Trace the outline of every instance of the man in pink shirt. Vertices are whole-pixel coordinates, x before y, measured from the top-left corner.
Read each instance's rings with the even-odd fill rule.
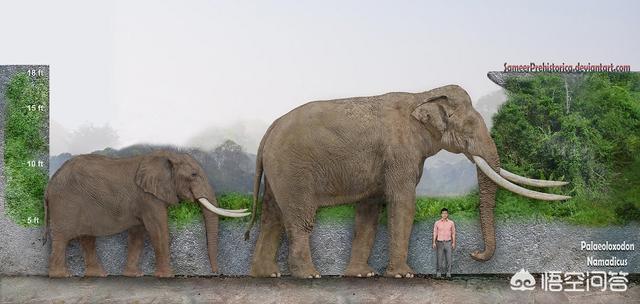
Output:
[[[451,277],[452,250],[454,250],[456,245],[456,235],[454,222],[448,219],[448,209],[444,207],[441,211],[441,218],[435,222],[433,230],[433,240],[432,247],[437,250],[436,278],[441,278],[441,272],[444,268],[442,264],[446,255],[446,274],[447,278]]]

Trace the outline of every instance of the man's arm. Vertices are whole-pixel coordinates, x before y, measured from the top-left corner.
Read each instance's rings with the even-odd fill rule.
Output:
[[[456,245],[456,233],[455,224],[456,223],[452,222],[452,229],[451,233],[452,237],[452,249],[455,249]]]
[[[432,248],[436,248],[437,229],[437,222],[438,224],[437,220],[434,224],[433,232],[432,243]]]

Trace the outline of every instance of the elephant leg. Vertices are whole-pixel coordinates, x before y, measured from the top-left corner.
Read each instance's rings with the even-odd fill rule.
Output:
[[[408,249],[410,236],[415,215],[415,183],[405,183],[405,185],[391,189],[386,193],[388,204],[388,226],[390,235],[389,244],[389,264],[384,276],[399,278],[403,277],[410,278],[414,276],[414,272],[407,264]]]
[[[144,245],[144,226],[140,225],[132,227],[128,231],[128,240],[127,251],[128,251],[126,267],[123,273],[124,276],[133,277],[140,277],[144,275],[140,270],[139,265],[139,259],[143,251]]]
[[[251,276],[256,277],[279,277],[281,276],[277,262],[277,254],[280,244],[281,237],[283,230],[282,219],[281,213],[274,199],[273,195],[267,181],[265,181],[265,193],[263,197],[260,231],[252,260]]]
[[[78,238],[81,245],[84,255],[85,265],[85,276],[96,277],[106,277],[107,275],[99,261],[96,250],[96,236],[82,236]]]
[[[359,277],[370,277],[375,275],[375,271],[368,265],[368,260],[375,238],[376,230],[381,206],[381,202],[376,199],[370,199],[356,204],[356,210],[354,236],[351,253],[351,259],[344,276]]]
[[[57,236],[52,230],[51,238],[52,242],[52,249],[49,261],[49,277],[71,277],[67,267],[66,262],[66,250],[69,240],[67,237]]]
[[[315,268],[311,258],[310,245],[309,241],[315,218],[315,208],[309,208],[305,210],[305,208],[296,209],[288,208],[284,210],[281,207],[285,230],[289,241],[289,253],[288,258],[290,271],[293,276],[299,278],[320,278],[320,274]],[[294,204],[284,202],[279,206],[290,206]],[[308,206],[311,204],[305,204]]]
[[[168,217],[166,207],[162,206],[154,206],[153,210],[149,210],[141,217],[145,228],[149,234],[151,242],[154,248],[156,263],[156,269],[154,274],[155,276],[164,278],[169,277],[173,277],[173,273],[171,269],[170,260],[169,240],[168,221]]]

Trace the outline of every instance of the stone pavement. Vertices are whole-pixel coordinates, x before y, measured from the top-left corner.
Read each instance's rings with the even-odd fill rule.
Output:
[[[331,277],[314,280],[299,280],[288,277],[277,279],[256,279],[244,277],[199,277],[164,279],[157,279],[152,277],[132,278],[119,277],[91,278],[50,279],[39,276],[5,276],[0,279],[0,303],[264,303],[464,303],[640,303],[640,289],[637,284],[639,279],[633,277],[626,292],[557,292],[541,291],[539,287],[532,291],[512,291],[509,287],[509,276],[460,276],[451,280],[438,280],[430,278],[396,279],[380,278],[358,279]]]

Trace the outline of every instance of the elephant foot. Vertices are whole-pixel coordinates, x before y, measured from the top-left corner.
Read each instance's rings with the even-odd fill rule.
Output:
[[[279,271],[278,265],[275,263],[254,263],[252,267],[250,275],[253,277],[266,277],[277,278],[281,277],[281,273]]]
[[[270,278],[279,278],[283,275],[279,272],[263,273],[252,272],[250,276],[253,277],[258,278],[262,277],[265,278],[269,277]]]
[[[375,276],[375,271],[369,265],[365,264],[350,264],[344,274],[344,276],[349,277],[371,277]]]
[[[156,270],[154,274],[155,277],[162,278],[173,278],[174,276],[173,272],[170,270],[166,269],[162,269],[160,270]]]
[[[107,277],[108,274],[104,271],[102,267],[98,266],[94,267],[88,267],[85,271],[85,276],[90,277]]]
[[[128,268],[124,270],[123,275],[129,277],[141,277],[145,274],[138,269],[130,269]]]
[[[321,278],[320,272],[316,271],[314,267],[303,267],[299,268],[295,267],[291,269],[291,275],[296,278],[311,279],[316,279]]]
[[[412,278],[415,276],[415,272],[405,263],[404,263],[400,266],[392,266],[390,265],[387,269],[384,275],[385,277],[402,278]]]
[[[68,270],[64,269],[59,269],[61,270],[49,270],[49,277],[52,278],[66,278],[71,277],[71,275]]]
[[[293,273],[291,275],[296,278],[307,279],[317,279],[321,278],[321,275],[317,272],[296,273],[291,272]]]

